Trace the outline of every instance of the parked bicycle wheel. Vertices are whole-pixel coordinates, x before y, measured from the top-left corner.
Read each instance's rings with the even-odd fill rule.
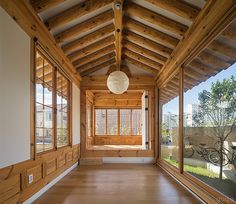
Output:
[[[217,150],[215,148],[207,147],[209,148],[205,148],[199,153],[201,157],[203,157],[205,161],[210,162],[209,158],[209,154],[212,152],[215,152]]]
[[[187,158],[191,158],[194,154],[194,149],[191,147],[185,147],[184,150],[184,157]]]
[[[234,168],[236,171],[236,158],[233,162]]]
[[[220,165],[220,152],[216,151],[212,151],[214,152],[211,152],[208,156],[210,162],[215,165]],[[227,154],[226,155],[223,151],[222,155],[223,153],[223,166],[226,166],[229,162],[229,160]]]

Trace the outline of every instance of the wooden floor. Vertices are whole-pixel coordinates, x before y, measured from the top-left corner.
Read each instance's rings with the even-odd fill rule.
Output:
[[[142,145],[94,145],[87,147],[87,150],[140,150],[142,149]]]
[[[57,204],[62,203],[71,204],[75,203],[82,204],[158,204],[189,204],[202,203],[194,197],[194,196],[158,167],[152,165],[126,164],[107,164],[100,166],[81,166],[75,169],[39,198],[35,203],[40,204]]]

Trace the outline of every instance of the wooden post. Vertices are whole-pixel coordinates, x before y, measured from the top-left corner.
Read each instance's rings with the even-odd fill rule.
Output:
[[[184,130],[183,123],[183,113],[184,115],[183,106],[183,101],[184,97],[183,94],[184,86],[183,88],[184,82],[184,70],[181,66],[179,74],[179,127],[178,144],[179,148],[178,152],[179,156],[179,169],[180,173],[183,173],[183,150],[184,146],[183,141]]]

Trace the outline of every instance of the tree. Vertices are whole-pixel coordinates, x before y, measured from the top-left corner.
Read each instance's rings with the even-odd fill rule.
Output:
[[[223,155],[224,141],[229,137],[233,130],[236,126],[236,81],[233,75],[228,79],[224,79],[221,83],[218,79],[215,83],[212,83],[210,91],[204,90],[200,92],[198,97],[200,104],[198,113],[194,116],[195,121],[200,125],[210,126],[213,127],[214,135],[217,139],[219,143],[220,163],[220,173],[219,178],[222,179],[223,163]]]

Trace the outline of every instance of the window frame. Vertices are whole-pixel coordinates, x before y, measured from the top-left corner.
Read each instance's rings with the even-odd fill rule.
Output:
[[[33,143],[34,149],[33,147],[34,158],[43,154],[45,154],[51,152],[56,151],[59,149],[65,148],[72,145],[72,134],[71,129],[72,121],[71,117],[72,97],[71,93],[72,89],[72,84],[70,78],[64,72],[61,67],[56,64],[51,56],[44,51],[40,44],[36,43],[35,42],[33,52],[34,50],[33,61],[33,65],[32,79],[33,83],[32,84],[34,88],[32,89],[33,93],[33,98],[32,96],[33,104],[33,115],[32,115],[34,123],[32,124],[33,128],[32,127],[33,131],[32,130],[33,136]],[[36,77],[37,72],[36,68],[37,58],[37,53],[39,53],[43,58],[46,61],[52,66],[52,121],[52,148],[44,151],[37,152],[37,144],[36,125],[37,121],[36,106],[37,102],[36,101],[36,93],[37,95],[36,87],[37,81],[36,83],[37,75]],[[57,142],[57,79],[56,81],[57,77],[56,75],[58,71],[67,81],[67,98],[68,96],[67,103],[67,144],[62,146],[58,147]]]
[[[133,135],[132,132],[132,116],[133,110],[139,110],[143,110],[141,108],[137,107],[118,107],[120,108],[114,107],[95,107],[94,110],[94,119],[93,123],[94,131],[94,136],[99,136],[97,137],[104,136],[112,136],[110,137],[119,136],[123,137],[130,136],[134,137],[137,136],[142,136],[142,134],[140,135]],[[110,109],[116,109],[117,111],[117,134],[111,135],[106,133],[108,132],[107,126],[108,128],[107,121],[107,110],[109,110]],[[124,109],[130,110],[130,121],[129,119],[130,127],[130,134],[124,135],[119,133],[121,132],[120,129],[120,110]],[[102,110],[100,109],[105,109],[106,111],[106,121],[105,134],[96,134],[96,110]],[[141,115],[142,113],[142,111],[141,111]],[[141,117],[142,119],[142,116]]]

